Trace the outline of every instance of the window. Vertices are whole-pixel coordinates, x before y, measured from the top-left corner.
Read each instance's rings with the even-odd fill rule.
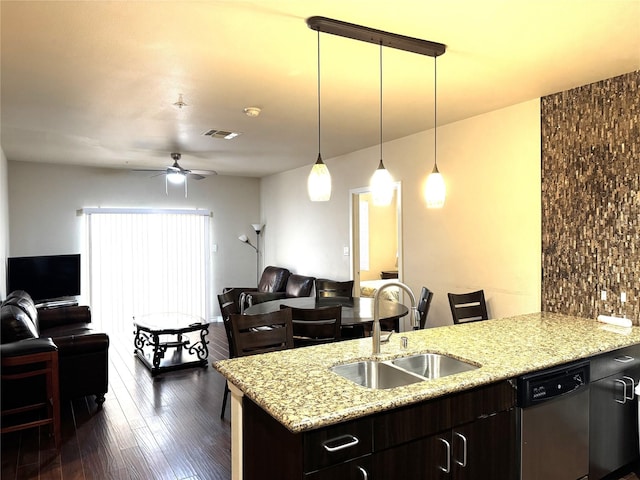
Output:
[[[132,327],[133,316],[154,312],[179,312],[209,318],[208,292],[209,276],[209,212],[201,210],[142,210],[120,209],[84,209],[88,216],[88,241],[89,275],[92,316],[98,326],[114,333],[127,333]]]

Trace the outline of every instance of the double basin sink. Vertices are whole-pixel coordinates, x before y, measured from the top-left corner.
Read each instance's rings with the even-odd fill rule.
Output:
[[[359,385],[373,389],[385,389],[408,385],[424,381],[443,377],[479,368],[478,366],[446,355],[431,353],[424,353],[385,361],[367,360],[333,366],[331,371]]]

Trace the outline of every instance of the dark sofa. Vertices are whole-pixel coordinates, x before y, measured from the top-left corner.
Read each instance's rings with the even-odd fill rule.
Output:
[[[21,350],[26,354],[30,353],[34,344],[42,338],[51,338],[58,350],[60,394],[61,398],[66,400],[95,394],[97,404],[101,406],[105,399],[105,395],[108,390],[108,358],[109,338],[107,334],[94,330],[91,324],[91,312],[88,306],[71,306],[46,309],[36,307],[28,293],[23,291],[15,291],[10,293],[0,306],[0,320],[1,326],[0,351],[12,356],[18,355]]]
[[[305,297],[311,295],[315,279],[314,277],[292,274],[287,268],[272,266],[267,266],[263,272],[257,287],[227,287],[223,289],[223,293],[227,293],[233,296],[235,302],[238,306],[239,311],[241,311],[240,298],[242,294],[250,295],[252,304],[289,297]]]

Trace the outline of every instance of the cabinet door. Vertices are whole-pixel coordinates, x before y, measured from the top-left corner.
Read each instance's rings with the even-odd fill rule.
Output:
[[[372,456],[368,455],[363,457],[315,472],[304,475],[305,480],[374,480],[372,465]]]
[[[480,479],[503,480],[511,480],[516,478],[516,429],[515,410],[511,409],[479,419],[471,423],[452,429],[452,469],[454,473],[453,478],[457,480],[475,480]]]
[[[638,380],[640,372],[636,369],[612,375],[590,384],[590,449],[589,456],[590,466],[589,479],[598,480],[607,474],[632,462],[638,458],[638,417],[637,413],[638,403],[637,399],[624,398],[624,383],[626,382],[627,397],[631,397],[632,388],[630,378]]]
[[[374,465],[375,479],[380,480],[398,479],[425,480],[439,480],[450,479],[451,459],[451,443],[450,432],[445,434],[432,436],[394,447],[374,454]]]

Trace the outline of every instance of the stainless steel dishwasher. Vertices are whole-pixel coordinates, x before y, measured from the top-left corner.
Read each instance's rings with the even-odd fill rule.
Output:
[[[536,372],[519,377],[517,382],[518,398],[518,430],[520,438],[520,466],[521,480],[570,480],[587,479],[589,470],[589,380],[590,366],[588,361],[581,361]]]

